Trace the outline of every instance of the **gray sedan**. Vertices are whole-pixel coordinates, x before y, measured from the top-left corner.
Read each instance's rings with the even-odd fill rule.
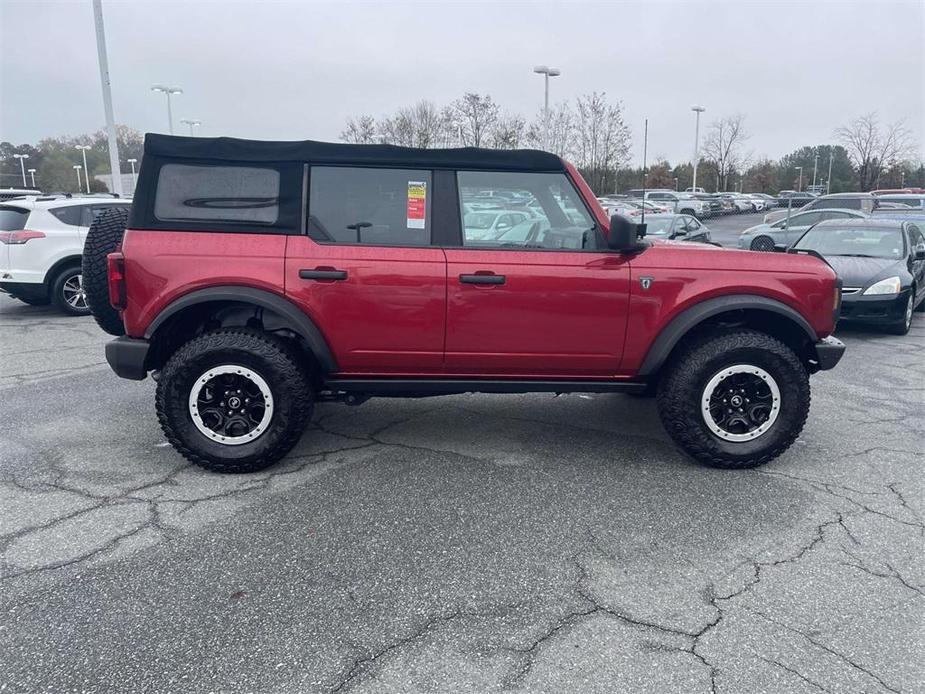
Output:
[[[783,219],[770,224],[761,224],[748,228],[739,236],[738,248],[767,252],[774,251],[776,245],[784,245],[789,246],[796,242],[809,227],[823,220],[835,219],[864,218],[868,216],[864,213],[857,211],[843,209],[824,209],[793,213],[789,219]]]
[[[711,242],[709,229],[693,216],[684,214],[646,214],[645,219],[647,237],[702,242],[707,243]],[[633,221],[641,221],[638,217]]]

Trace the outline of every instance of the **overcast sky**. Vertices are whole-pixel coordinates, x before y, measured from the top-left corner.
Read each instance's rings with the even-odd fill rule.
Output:
[[[542,105],[542,78],[532,73],[533,65],[546,63],[563,71],[551,84],[552,103],[597,89],[622,102],[633,134],[634,161],[641,162],[643,119],[649,118],[649,155],[674,161],[691,159],[694,135],[693,103],[705,105],[704,127],[714,118],[739,112],[746,116],[750,150],[757,156],[778,157],[800,146],[831,141],[833,129],[854,116],[876,110],[884,122],[905,118],[920,146],[925,140],[925,2],[747,2],[494,3],[204,2],[155,2],[103,0],[116,121],[144,131],[167,131],[165,98],[148,90],[153,83],[179,85],[185,93],[174,98],[174,118],[202,119],[201,134],[257,138],[336,140],[348,116],[366,113],[379,116],[423,98],[444,105],[466,91],[488,93],[506,109],[532,117]],[[0,0],[0,139],[17,143],[99,129],[103,120],[91,1]]]

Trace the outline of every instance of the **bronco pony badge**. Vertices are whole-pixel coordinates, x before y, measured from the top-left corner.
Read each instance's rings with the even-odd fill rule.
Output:
[[[655,279],[651,276],[640,276],[640,282],[643,290],[648,290]]]

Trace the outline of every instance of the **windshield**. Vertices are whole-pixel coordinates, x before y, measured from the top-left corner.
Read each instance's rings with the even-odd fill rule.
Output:
[[[814,250],[825,256],[845,256],[900,259],[905,253],[905,246],[902,233],[899,228],[882,228],[814,226],[793,246],[798,249]]]
[[[673,218],[664,218],[646,217],[646,235],[669,235],[672,226]]]

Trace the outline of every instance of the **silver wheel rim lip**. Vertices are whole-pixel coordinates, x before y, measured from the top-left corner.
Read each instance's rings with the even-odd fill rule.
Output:
[[[905,321],[906,327],[910,327],[911,325],[914,307],[914,300],[911,294],[907,302]]]
[[[65,301],[74,308],[80,309],[84,309],[88,307],[86,296],[82,281],[82,274],[77,274],[67,279],[63,284],[62,291]]]
[[[701,398],[701,411],[704,421],[712,434],[726,441],[737,443],[756,440],[770,429],[776,421],[779,415],[781,403],[780,391],[776,382],[768,372],[756,366],[747,364],[738,364],[723,368],[710,379],[703,390]],[[724,380],[730,376],[742,373],[758,376],[770,389],[772,396],[772,404],[768,419],[753,431],[742,434],[731,433],[722,428],[713,418],[710,412],[710,399],[714,390]]]
[[[188,412],[193,423],[199,431],[209,439],[219,444],[231,446],[240,445],[255,441],[266,432],[274,411],[274,404],[271,391],[266,381],[257,373],[251,369],[237,365],[220,365],[207,370],[196,379],[191,389],[188,401]],[[252,431],[240,436],[225,436],[207,427],[198,412],[198,397],[203,387],[212,379],[223,374],[233,374],[245,377],[259,388],[264,398],[265,408],[261,420]]]

